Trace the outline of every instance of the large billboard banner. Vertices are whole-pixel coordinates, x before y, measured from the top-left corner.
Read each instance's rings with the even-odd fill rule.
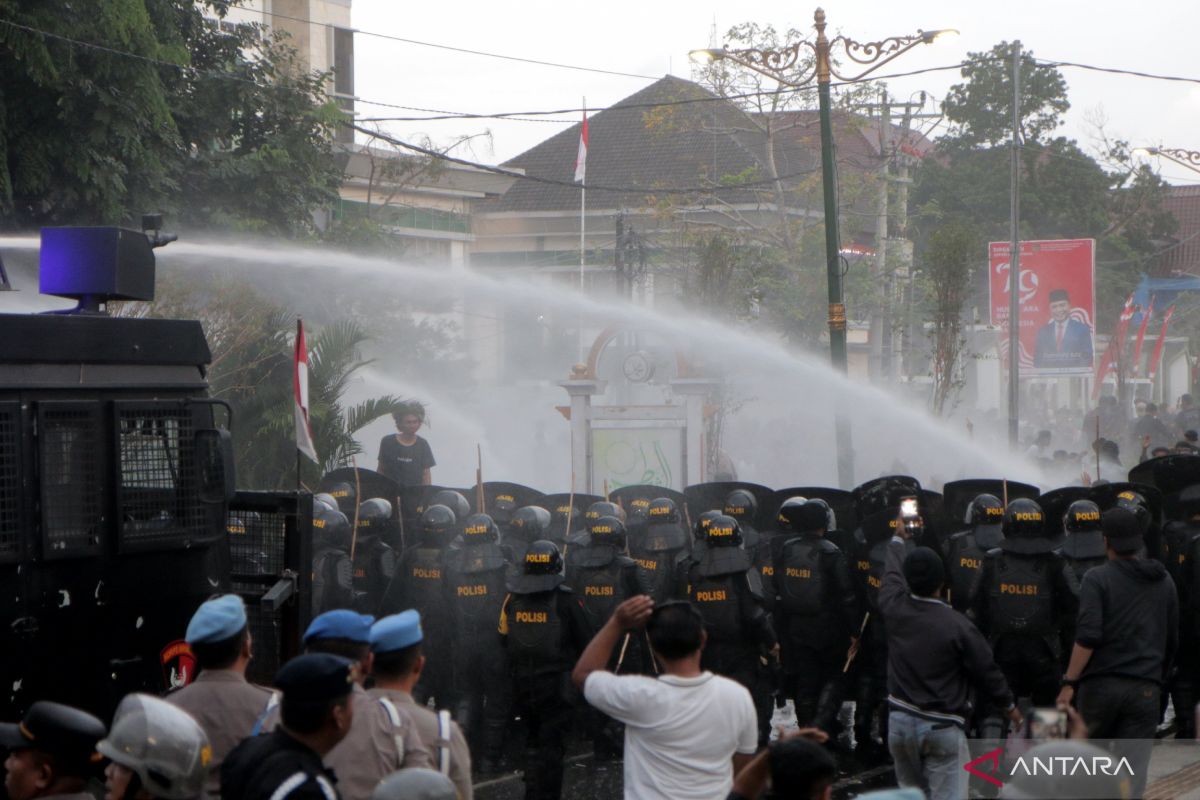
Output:
[[[1038,240],[1021,242],[1019,291],[1020,317],[1019,337],[1020,353],[1019,363],[1022,376],[1084,376],[1093,374],[1094,358],[1095,283],[1094,239],[1073,240]],[[989,279],[991,324],[1004,330],[1000,346],[1003,362],[1007,365],[1010,270],[1010,242],[991,242],[989,246]]]

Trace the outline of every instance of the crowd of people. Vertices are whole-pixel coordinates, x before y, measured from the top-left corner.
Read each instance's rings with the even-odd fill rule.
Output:
[[[853,532],[843,531],[826,501],[792,496],[761,531],[755,494],[739,488],[693,522],[670,497],[550,508],[493,503],[492,514],[472,513],[464,496],[449,490],[434,494],[422,510],[411,546],[394,553],[377,530],[394,515],[386,500],[318,495],[314,498],[313,620],[303,635],[304,653],[281,666],[269,690],[246,681],[254,649],[242,600],[233,594],[214,597],[197,609],[185,634],[200,671],[196,680],[162,699],[134,694],[122,701],[110,728],[82,710],[36,702],[20,724],[0,729],[10,800],[81,794],[98,758],[107,758],[106,799],[224,797],[238,800],[472,798],[472,778],[521,768],[527,799],[548,800],[563,795],[565,745],[573,729],[590,741],[596,764],[621,760],[626,798],[829,797],[839,761],[892,762],[897,784],[935,799],[966,797],[967,737],[1003,738],[1035,707],[1062,708],[1092,738],[1151,740],[1171,695],[1177,736],[1193,738],[1200,592],[1191,591],[1200,562],[1200,503],[1182,503],[1179,519],[1157,520],[1147,499],[1132,491],[1119,493],[1108,509],[1082,499],[1067,508],[1059,535],[1035,500],[981,495],[972,500],[958,532],[927,530],[915,495],[861,518]],[[799,736],[772,732],[774,711],[791,703]],[[340,502],[356,504],[358,560],[339,557],[354,531]],[[525,735],[515,764],[509,745],[518,729]]]

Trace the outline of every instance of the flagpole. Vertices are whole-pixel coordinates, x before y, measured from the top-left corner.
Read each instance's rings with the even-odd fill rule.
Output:
[[[586,171],[581,180],[580,242],[580,252],[579,279],[581,295],[585,295],[585,243],[586,221]],[[585,343],[583,327],[583,314],[581,310],[579,324],[581,361],[585,352]],[[584,123],[586,127],[587,107],[585,95],[582,99]]]
[[[295,447],[296,461],[296,492],[299,493],[302,491],[301,464],[301,452],[299,446]],[[302,334],[302,318],[297,316],[297,328],[296,335],[298,341]]]

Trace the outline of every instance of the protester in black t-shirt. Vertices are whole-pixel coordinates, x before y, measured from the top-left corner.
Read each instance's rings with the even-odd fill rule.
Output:
[[[403,487],[431,484],[431,468],[436,465],[429,443],[416,434],[425,420],[425,409],[421,403],[413,402],[393,414],[399,432],[385,437],[380,441],[378,471],[395,480]]]

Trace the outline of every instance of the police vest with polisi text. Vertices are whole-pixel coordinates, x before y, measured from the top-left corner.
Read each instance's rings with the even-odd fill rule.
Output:
[[[507,651],[511,667],[516,673],[529,675],[566,670],[564,638],[567,624],[561,613],[560,603],[564,593],[570,594],[563,586],[555,590],[525,594],[509,594],[505,606],[508,635]]]
[[[835,546],[819,537],[809,536],[793,538],[785,543],[776,561],[774,579],[779,605],[785,613],[804,616],[815,616],[825,612],[825,579],[822,562],[825,554],[836,550]]]
[[[984,587],[988,594],[990,627],[993,638],[1008,634],[1020,634],[1043,637],[1056,632],[1054,585],[1052,571],[1061,564],[1057,556],[1049,554],[1033,556],[1021,556],[997,550],[989,551],[988,558],[993,560],[989,586]]]

